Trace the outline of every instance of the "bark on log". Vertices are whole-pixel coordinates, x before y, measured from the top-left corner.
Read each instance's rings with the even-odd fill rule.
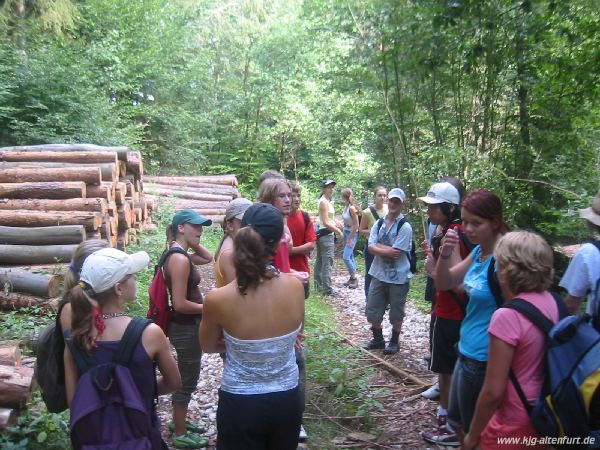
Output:
[[[126,161],[129,151],[129,147],[115,147],[101,146],[90,144],[42,144],[40,145],[4,147],[0,148],[0,152],[28,151],[29,152],[46,152],[50,151],[59,152],[113,152],[117,153],[120,160]]]
[[[18,417],[18,412],[16,409],[4,408],[0,408],[0,432],[4,429],[9,426],[16,425]]]
[[[196,183],[205,183],[225,185],[232,186],[237,186],[237,178],[233,175],[209,175],[211,176],[206,176],[172,177],[164,176],[166,178],[176,179]],[[163,176],[159,177],[163,178]]]
[[[46,298],[55,297],[60,294],[60,278],[56,275],[46,275],[4,268],[0,267],[0,288],[7,292],[14,292],[25,293]]]
[[[143,175],[143,166],[141,153],[136,151],[128,152],[126,161],[128,174],[129,172],[135,175],[136,179],[140,179]]]
[[[0,210],[0,225],[16,227],[39,227],[63,225],[83,225],[87,230],[92,231],[97,229],[102,223],[102,214],[96,212],[78,211],[40,211],[18,210]]]
[[[0,226],[0,245],[26,245],[35,243],[37,245],[78,244],[87,239],[85,228],[81,225],[65,225],[63,226],[37,227],[10,227]]]
[[[87,184],[99,185],[102,180],[101,170],[97,167],[84,167],[80,168],[66,167],[58,171],[52,168],[26,168],[17,167],[13,168],[0,170],[0,183],[44,182],[58,181],[62,182],[69,181],[81,181]]]
[[[87,197],[92,198],[101,198],[105,199],[109,202],[114,201],[115,195],[115,183],[110,182],[103,182],[98,186],[87,186]]]
[[[108,203],[106,199],[100,198],[74,198],[72,199],[57,200],[45,199],[0,199],[0,210],[15,210],[54,211],[76,211],[99,212],[102,214],[106,214],[108,210]]]
[[[118,230],[123,231],[131,228],[132,224],[131,209],[128,203],[124,202],[121,206],[118,207]]]
[[[145,192],[156,195],[178,198],[198,200],[213,201],[224,201],[228,202],[232,200],[232,196],[209,194],[196,193],[192,191],[186,191],[167,189],[164,188],[160,189],[151,186],[145,185]]]
[[[17,264],[21,265],[28,264],[45,264],[59,262],[69,262],[73,253],[78,245],[48,245],[44,246],[26,245],[0,245],[0,264]]]
[[[43,264],[23,265],[19,265],[3,266],[2,269],[9,269],[17,271],[24,271],[34,273],[46,274],[62,276],[65,274],[68,269],[68,264],[62,263],[56,264]]]
[[[172,207],[177,210],[182,209],[211,209],[215,208],[220,209],[225,209],[229,203],[229,201],[208,201],[184,199],[170,198],[158,197],[146,194],[145,198],[150,201],[149,207],[153,210],[161,209],[159,207]]]
[[[19,366],[0,366],[0,405],[4,407],[21,409],[19,408],[23,408],[30,399],[34,368]]]
[[[9,341],[0,341],[0,365],[17,366],[21,364],[21,353],[19,345],[21,341],[14,340]]]
[[[92,164],[76,163],[44,162],[0,162],[0,170],[15,168],[32,168],[30,169],[45,168],[61,169],[70,168],[100,168],[103,182],[109,181],[114,183],[118,178],[119,174],[117,165],[113,163]]]
[[[230,196],[234,198],[239,196],[239,192],[235,188],[227,186],[210,185],[200,186],[196,183],[185,183],[177,184],[171,183],[171,184],[159,182],[153,182],[151,183],[146,183],[146,190],[149,188],[165,190],[178,190],[209,194]]]
[[[88,239],[94,239],[101,240],[102,238],[102,236],[99,230],[95,230],[97,231],[89,232],[88,235]]]
[[[0,161],[13,162],[53,162],[86,164],[97,163],[118,163],[117,153],[113,152],[28,152],[16,151],[14,152],[0,152]]]
[[[86,198],[86,185],[82,182],[33,182],[31,183],[0,183],[0,198],[27,199],[27,198],[50,199]]]
[[[212,220],[213,224],[219,224],[223,223],[225,215],[207,215],[205,217],[211,220]]]

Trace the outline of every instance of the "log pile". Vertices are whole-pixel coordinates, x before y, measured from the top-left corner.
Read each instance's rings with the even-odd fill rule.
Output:
[[[193,209],[217,223],[221,223],[224,217],[225,209],[231,200],[239,196],[237,188],[237,178],[232,175],[217,175],[215,176],[188,176],[184,177],[166,176],[146,176],[144,189],[147,197],[152,200],[152,204],[155,209],[163,208],[175,210],[186,209]]]
[[[64,264],[69,262],[77,245],[87,239],[106,239],[110,246],[125,250],[128,244],[137,240],[137,231],[151,225],[150,208],[143,192],[143,165],[140,153],[131,151],[126,147],[106,147],[84,144],[55,144],[0,148],[0,309],[18,309],[33,305],[43,310],[53,308],[59,295],[60,276],[66,272]],[[44,270],[37,270],[41,265],[45,265]]]
[[[140,153],[131,151],[126,147],[104,147],[86,144],[51,144],[0,148],[0,265],[13,264],[42,264],[69,261],[73,246],[87,239],[106,239],[112,247],[125,249],[129,243],[136,239],[137,231],[150,223],[149,207],[143,191],[143,165]]]
[[[7,426],[15,424],[19,410],[25,407],[31,398],[31,393],[34,387],[33,368],[21,365],[21,355],[18,341],[0,341],[0,432]]]

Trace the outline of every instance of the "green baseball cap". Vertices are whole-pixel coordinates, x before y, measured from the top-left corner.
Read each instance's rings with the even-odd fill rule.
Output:
[[[174,228],[181,224],[188,223],[198,225],[208,226],[212,225],[212,220],[208,219],[209,218],[203,216],[196,211],[191,209],[184,209],[176,212],[177,213],[173,216],[172,223],[173,228]]]

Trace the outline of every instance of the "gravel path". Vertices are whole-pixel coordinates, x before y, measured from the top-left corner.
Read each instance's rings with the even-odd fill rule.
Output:
[[[390,394],[376,400],[383,404],[383,409],[373,412],[376,434],[358,433],[354,430],[340,429],[340,436],[336,438],[331,448],[341,448],[425,449],[429,448],[418,434],[432,425],[436,403],[422,399],[419,394],[423,389],[401,379],[385,369],[377,370],[370,380],[372,386],[387,387]],[[428,353],[428,338],[429,316],[417,310],[412,302],[407,301],[406,315],[400,340],[400,351],[397,355],[385,356],[378,350],[376,354],[396,366],[409,372],[423,380],[430,382],[433,378],[423,359]],[[351,290],[342,286],[348,275],[340,260],[336,260],[333,280],[340,296],[326,300],[336,311],[336,329],[355,344],[364,343],[372,337],[364,316],[365,300],[361,276],[359,289]],[[193,394],[188,417],[206,425],[208,429],[206,436],[210,439],[209,449],[215,449],[217,397],[222,371],[222,361],[218,354],[205,354],[202,358],[202,368],[197,391]],[[169,422],[171,415],[170,396],[161,396],[158,411],[164,425]],[[200,267],[203,277],[202,286],[204,293],[214,287],[211,267]],[[365,355],[360,362],[366,367],[374,367],[376,361]],[[388,338],[391,328],[385,316],[384,323],[384,337]],[[310,448],[310,438],[308,444],[298,448]],[[168,435],[164,434],[165,441],[169,443]],[[310,400],[310,384],[307,395]],[[311,419],[307,419],[308,427]]]

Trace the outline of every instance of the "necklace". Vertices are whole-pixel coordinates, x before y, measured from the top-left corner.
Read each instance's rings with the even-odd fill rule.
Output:
[[[102,319],[105,319],[103,320],[119,317],[125,316],[128,314],[125,312],[111,312],[109,313],[102,313]]]

